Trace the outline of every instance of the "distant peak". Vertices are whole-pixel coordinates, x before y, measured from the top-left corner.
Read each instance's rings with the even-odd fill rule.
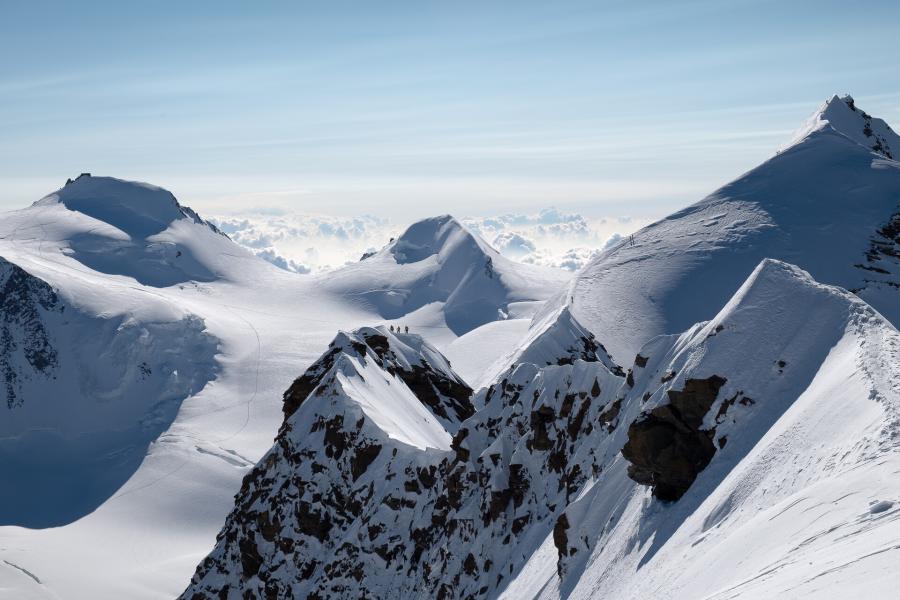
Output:
[[[421,220],[412,224],[394,241],[391,247],[391,252],[398,263],[412,263],[422,261],[433,255],[446,255],[455,248],[464,245],[485,254],[495,253],[487,243],[472,232],[451,215],[446,214]]]
[[[34,206],[48,206],[60,203],[70,210],[81,213],[114,226],[134,238],[144,238],[162,232],[178,219],[189,219],[194,222],[208,227],[218,233],[222,234],[215,226],[205,221],[193,210],[180,204],[172,193],[162,188],[147,183],[130,181],[104,176],[93,176],[89,173],[83,173],[74,179],[68,179],[65,186],[34,203]]]
[[[835,94],[818,108],[795,134],[783,150],[798,144],[821,132],[835,132],[889,159],[900,158],[900,138],[884,120],[873,117],[857,106],[854,98],[849,94],[839,96]]]

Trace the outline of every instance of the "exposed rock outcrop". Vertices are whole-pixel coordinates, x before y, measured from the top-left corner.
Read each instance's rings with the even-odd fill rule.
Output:
[[[61,314],[64,309],[55,292],[47,283],[31,275],[16,265],[0,258],[0,376],[5,387],[5,398],[8,409],[12,409],[22,404],[21,390],[22,380],[34,377],[51,378],[58,365],[57,352],[44,321],[46,313]]]
[[[683,390],[668,390],[669,403],[658,407],[642,415],[628,427],[628,440],[621,452],[631,464],[628,469],[628,476],[642,484],[652,486],[654,496],[660,499],[672,501],[679,499],[691,485],[698,475],[709,463],[716,450],[713,443],[714,429],[702,429],[703,421],[716,399],[720,388],[727,382],[724,378],[714,375],[706,379],[687,379]]]

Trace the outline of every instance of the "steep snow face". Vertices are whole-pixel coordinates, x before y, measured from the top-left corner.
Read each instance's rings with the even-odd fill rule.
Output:
[[[249,253],[234,244],[213,225],[203,220],[191,209],[181,206],[170,192],[148,184],[125,181],[109,177],[82,176],[42,199],[23,212],[23,219],[39,226],[41,236],[48,242],[58,241],[68,255],[94,271],[130,277],[147,286],[165,287],[190,281],[207,282],[235,275],[233,262],[250,259]]]
[[[380,251],[356,263],[321,277],[321,283],[326,289],[371,306],[385,319],[397,319],[431,304],[439,306],[446,325],[457,335],[461,335],[481,325],[508,317],[510,303],[548,299],[570,278],[561,271],[516,263],[504,258],[476,234],[471,232],[449,215],[419,221]]]
[[[897,515],[882,518],[871,508],[895,502],[900,456],[900,334],[868,305],[844,290],[819,284],[798,268],[775,261],[764,261],[712,321],[695,325],[682,335],[657,338],[645,346],[637,357],[624,404],[629,416],[620,456],[568,511],[569,537],[586,541],[574,560],[565,561],[558,591],[541,593],[543,597],[590,598],[599,594],[617,598],[674,597],[848,597],[865,590],[881,598],[893,593],[883,554],[897,551]],[[653,491],[628,490],[632,480]]]
[[[707,462],[718,448],[748,435],[752,444],[772,426],[771,418],[781,416],[787,405],[805,391],[832,349],[845,334],[851,311],[866,305],[852,299],[847,292],[815,283],[807,273],[787,264],[767,259],[763,261],[714,320],[693,328],[676,339],[671,336],[657,339],[642,350],[642,368],[637,365],[631,379],[637,386],[649,380],[650,396],[643,399],[642,416],[632,427],[624,453],[631,463],[631,477],[654,487],[655,495],[675,500],[691,486],[691,468],[664,462],[674,445],[693,446],[702,462]],[[685,474],[688,478],[674,486],[666,480]],[[767,400],[766,410],[753,408],[762,397]],[[743,362],[740,369],[733,373],[738,355]],[[772,403],[776,397],[786,404],[780,407]],[[656,384],[664,379],[671,383],[663,387]],[[763,422],[753,423],[753,418],[761,418]],[[692,438],[681,435],[689,431]]]
[[[203,320],[189,315],[175,322],[138,322],[124,315],[99,317],[87,314],[61,296],[49,284],[0,257],[0,372],[5,388],[5,403],[0,410],[0,477],[0,523],[39,527],[56,526],[71,522],[93,510],[125,482],[140,464],[150,443],[171,424],[183,399],[201,389],[216,374],[217,341],[205,332]]]
[[[900,209],[900,164],[862,144],[852,132],[866,120],[840,99],[829,102],[814,118],[816,125],[786,150],[696,204],[647,227],[595,258],[574,280],[567,295],[555,304],[570,302],[574,316],[594,333],[618,362],[628,361],[652,336],[683,331],[694,322],[711,318],[763,258],[783,259],[806,269],[819,281],[836,284],[858,293],[895,324],[900,323],[900,267],[896,223]],[[872,119],[873,130],[882,127]]]
[[[541,319],[531,328],[520,347],[499,361],[506,367],[520,363],[527,363],[543,366],[554,364],[570,364],[579,359],[590,362],[602,362],[607,369],[616,374],[625,376],[623,370],[612,361],[602,344],[598,343],[594,335],[582,326],[573,316],[569,306],[565,305],[557,310],[544,312]]]

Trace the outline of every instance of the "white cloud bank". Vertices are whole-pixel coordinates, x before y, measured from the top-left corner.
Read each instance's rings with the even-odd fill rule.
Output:
[[[273,211],[260,211],[238,215],[214,217],[210,219],[239,244],[280,268],[301,274],[326,271],[357,261],[363,254],[383,247],[391,238],[399,235],[409,225],[370,215],[364,215],[352,218]],[[651,221],[646,218],[613,217],[589,219],[578,213],[566,213],[550,207],[533,214],[513,213],[483,217],[464,217],[459,220],[479,234],[505,256],[526,263],[548,266],[573,271],[579,270],[595,255]]]

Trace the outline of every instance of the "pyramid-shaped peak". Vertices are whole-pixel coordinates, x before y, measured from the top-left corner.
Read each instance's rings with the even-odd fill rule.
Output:
[[[817,109],[797,132],[785,148],[798,144],[811,136],[824,132],[835,132],[889,159],[900,158],[900,138],[885,121],[871,116],[859,107],[851,95],[847,94],[843,96],[834,95]]]
[[[394,241],[389,249],[398,263],[412,263],[421,261],[435,255],[446,256],[456,248],[465,247],[489,255],[495,254],[494,250],[483,240],[467,228],[451,215],[447,214],[420,220],[409,226],[404,233]]]
[[[431,414],[442,429],[454,434],[460,423],[474,413],[470,399],[471,389],[452,369],[448,360],[436,349],[417,334],[402,334],[384,326],[373,327],[362,327],[353,331],[339,331],[326,352],[298,378],[284,394],[283,412],[286,420],[290,419],[312,394],[321,385],[334,387],[332,375],[339,371],[347,375],[356,371],[360,380],[374,382],[380,377],[388,379],[398,377],[410,391],[402,402],[415,401]],[[403,412],[402,406],[385,406],[373,397],[363,401],[371,416],[381,413]],[[343,390],[355,398],[356,392]]]
[[[213,226],[204,221],[191,209],[180,204],[172,193],[162,188],[143,182],[129,181],[107,176],[94,176],[84,172],[74,180],[69,179],[64,187],[35,202],[34,206],[64,205],[68,209],[107,223],[123,231],[133,238],[144,238],[165,231],[175,220],[187,218],[197,223],[206,225],[215,230]]]

